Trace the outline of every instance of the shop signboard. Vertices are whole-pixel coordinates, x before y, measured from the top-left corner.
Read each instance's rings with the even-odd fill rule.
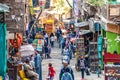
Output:
[[[112,24],[108,23],[107,25],[108,27],[108,31],[115,33],[116,33],[120,34],[120,27],[119,29],[120,26],[116,25],[117,24]]]
[[[109,5],[109,20],[112,20],[119,19],[120,15],[120,4],[115,4],[117,5]]]
[[[7,38],[10,39],[14,39],[14,33],[11,33],[7,32]]]
[[[110,16],[119,16],[120,14],[120,8],[110,8]]]

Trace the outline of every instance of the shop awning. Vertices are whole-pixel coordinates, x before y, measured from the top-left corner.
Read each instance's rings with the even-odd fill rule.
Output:
[[[73,24],[77,27],[82,27],[90,25],[87,23],[89,22],[82,22],[78,23],[75,23]]]
[[[62,21],[66,24],[74,24],[75,22],[75,20],[73,19],[69,19],[71,20],[64,20]]]
[[[87,30],[81,30],[81,35],[84,35],[92,32],[93,31]]]
[[[1,4],[0,2],[0,11],[7,12],[9,12],[9,6],[5,5],[7,4]]]

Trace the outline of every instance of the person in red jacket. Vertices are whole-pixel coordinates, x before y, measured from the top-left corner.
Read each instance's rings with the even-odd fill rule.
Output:
[[[51,63],[48,64],[49,68],[48,67],[49,72],[48,75],[50,79],[48,80],[53,80],[54,78],[55,73],[56,73],[54,68],[53,68]]]

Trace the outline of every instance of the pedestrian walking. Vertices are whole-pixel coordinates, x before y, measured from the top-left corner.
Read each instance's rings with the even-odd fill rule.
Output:
[[[50,37],[50,41],[51,47],[54,47],[55,37],[53,33],[51,33]]]
[[[37,74],[38,72],[39,76],[39,80],[42,80],[42,65],[41,64],[42,60],[40,55],[36,49],[35,51],[35,58],[34,56],[35,68]]]
[[[59,80],[74,80],[74,74],[72,69],[69,65],[69,61],[68,60],[70,59],[66,59],[66,58],[62,60],[63,67],[61,69],[59,76]]]
[[[45,33],[44,37],[47,44],[48,46],[48,35],[49,34]]]
[[[85,71],[86,63],[86,62],[83,55],[81,55],[78,60],[78,66],[79,66],[81,70],[82,80],[84,80]]]
[[[57,29],[56,32],[57,41],[59,41],[60,33],[59,29]]]
[[[48,45],[46,45],[48,44],[44,45],[44,49],[45,55],[45,59],[49,58],[48,49]]]
[[[76,49],[76,45],[74,43],[73,45],[73,55],[75,58]]]
[[[61,35],[59,39],[59,48],[61,48],[61,47],[62,43],[61,45],[62,41],[61,43],[63,36]]]
[[[50,53],[51,55],[51,47],[52,46],[48,45],[48,58],[51,58]]]
[[[57,41],[61,40],[59,39],[62,34],[62,31],[60,27],[59,30],[58,28],[56,33]]]
[[[56,72],[55,71],[55,70],[50,62],[48,65],[49,69],[48,67],[48,72],[49,80],[53,80]]]
[[[62,46],[62,50],[65,48],[66,44],[66,39],[64,38],[62,38],[61,42]]]
[[[70,59],[70,55],[68,47],[66,46],[63,50],[62,52],[62,56],[66,56],[65,55],[69,57]]]

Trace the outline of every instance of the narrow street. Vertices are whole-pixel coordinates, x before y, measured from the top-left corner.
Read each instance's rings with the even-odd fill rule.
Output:
[[[55,78],[55,80],[59,80],[59,76],[60,70],[62,66],[61,59],[61,50],[59,49],[57,43],[53,49],[52,47],[52,50],[51,55],[52,59],[44,59],[42,63],[42,66],[43,70],[42,68],[43,72],[42,70],[43,74],[42,72],[43,76],[43,80],[46,80],[48,72],[48,63],[52,63],[54,68],[55,68],[56,73]],[[76,61],[74,57],[73,59],[72,59],[70,64],[74,72],[75,80],[80,80],[81,78],[81,73],[76,71],[75,68],[75,63]],[[104,77],[102,73],[99,79],[97,76],[97,74],[91,74],[90,76],[86,76],[85,74],[85,79],[88,80],[104,80]]]
[[[0,0],[0,80],[120,80],[120,0]],[[60,73],[60,79],[58,78]],[[61,44],[61,48],[59,48],[60,46]],[[73,58],[72,53],[74,56]]]

